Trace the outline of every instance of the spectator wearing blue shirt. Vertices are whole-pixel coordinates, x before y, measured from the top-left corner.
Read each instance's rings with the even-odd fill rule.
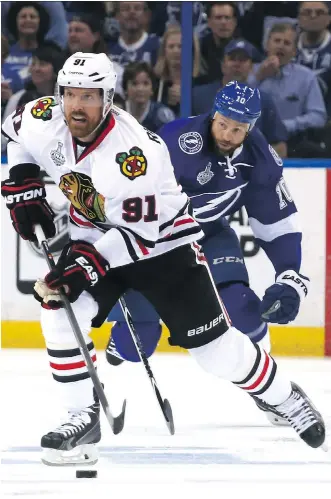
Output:
[[[165,124],[175,119],[175,115],[172,110],[163,104],[153,100],[155,85],[155,76],[151,67],[146,62],[137,62],[128,65],[124,71],[122,83],[124,92],[126,97],[125,109],[133,116],[146,128],[155,132]]]
[[[37,2],[18,2],[13,4],[8,11],[7,18],[7,28],[17,42],[9,48],[9,54],[4,63],[4,71],[9,70],[16,73],[20,82],[18,90],[22,89],[25,83],[29,78],[29,67],[31,63],[32,53],[43,41],[48,30],[50,21],[47,13],[44,8],[40,6]]]
[[[208,112],[212,108],[215,96],[219,88],[234,80],[245,83],[253,67],[253,59],[255,51],[255,47],[245,40],[241,39],[237,39],[232,41],[224,48],[224,57],[221,66],[223,77],[222,81],[216,81],[212,83],[193,88],[193,114],[197,115]],[[288,139],[286,130],[282,122],[273,99],[266,93],[261,90],[261,107],[262,113],[256,124],[265,136],[267,140],[273,147],[281,157],[286,157],[287,153],[286,139]]]
[[[299,25],[301,32],[298,39],[296,62],[313,70],[319,82],[325,101],[329,117],[331,116],[331,87],[330,83],[331,77],[331,35],[328,29],[331,22],[330,7],[329,2],[312,1],[310,2],[301,2],[298,15]]]
[[[114,2],[115,13],[119,26],[120,34],[118,41],[109,45],[109,52],[112,60],[124,67],[131,62],[143,61],[148,63],[154,67],[156,60],[159,47],[159,38],[153,34],[149,35],[147,31],[150,18],[150,12],[148,8],[147,2],[133,1],[121,1],[119,2]]]
[[[296,53],[296,31],[291,24],[280,23],[273,25],[270,31],[267,43],[267,58],[260,64],[256,65],[248,80],[249,84],[256,86],[271,95],[277,104],[279,113],[289,135],[294,140],[296,136],[301,137],[303,132],[310,128],[321,128],[325,125],[327,116],[323,97],[316,76],[312,70],[301,65],[291,62]]]

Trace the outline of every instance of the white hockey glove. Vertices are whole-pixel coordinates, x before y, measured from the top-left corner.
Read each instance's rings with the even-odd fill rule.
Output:
[[[41,303],[42,307],[48,309],[57,310],[63,307],[63,304],[61,300],[59,290],[53,290],[48,287],[44,280],[38,279],[34,286],[34,298]]]

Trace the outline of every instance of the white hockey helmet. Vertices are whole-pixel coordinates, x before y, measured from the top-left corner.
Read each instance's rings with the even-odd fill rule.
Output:
[[[105,118],[111,108],[115,91],[117,75],[110,59],[103,53],[98,54],[90,53],[77,52],[67,59],[63,67],[58,74],[55,94],[56,102],[60,105],[63,113],[63,99],[64,87],[85,88],[97,88],[103,90],[103,118]]]

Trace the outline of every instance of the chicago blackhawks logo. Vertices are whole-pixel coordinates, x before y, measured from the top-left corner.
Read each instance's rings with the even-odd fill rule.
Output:
[[[104,196],[97,192],[91,181],[90,177],[84,174],[71,172],[62,176],[60,182],[59,187],[71,203],[78,213],[80,213],[92,222],[105,222]]]
[[[45,97],[45,98],[38,100],[31,110],[31,113],[34,118],[44,120],[42,121],[47,121],[51,119],[52,117],[52,109],[56,104],[53,98],[49,97]]]
[[[146,174],[147,166],[147,160],[143,153],[141,149],[135,146],[129,150],[129,154],[125,152],[118,153],[116,156],[116,161],[120,166],[120,170],[122,174],[131,180],[133,180],[138,177]]]

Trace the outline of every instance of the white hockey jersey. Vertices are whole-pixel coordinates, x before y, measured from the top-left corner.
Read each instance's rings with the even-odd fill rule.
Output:
[[[188,198],[177,183],[167,147],[159,136],[145,129],[128,113],[115,107],[111,110],[111,116],[107,126],[96,140],[79,155],[60,108],[50,96],[29,103],[8,117],[3,125],[3,131],[10,140],[8,144],[8,159],[9,167],[25,163],[34,163],[46,171],[70,202],[70,234],[72,239],[82,239],[94,244],[97,249],[109,262],[111,267],[117,267],[162,254],[182,245],[198,240],[204,236],[200,226],[188,212]]]

